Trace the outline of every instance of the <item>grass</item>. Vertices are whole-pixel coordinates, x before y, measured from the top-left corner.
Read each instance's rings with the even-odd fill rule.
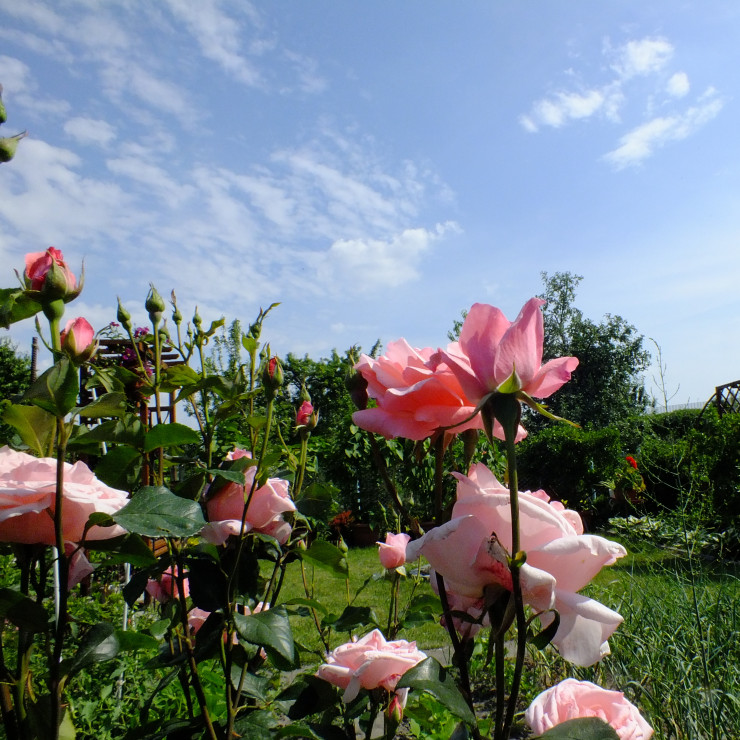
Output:
[[[391,583],[384,575],[384,571],[379,561],[377,547],[351,549],[347,557],[349,565],[349,581],[332,576],[326,571],[306,564],[305,571],[311,597],[319,601],[331,614],[340,615],[348,605],[371,607],[381,631],[385,634],[388,617]],[[439,647],[447,643],[447,633],[439,624],[430,620],[424,623],[403,629],[397,638],[416,641],[421,649]],[[317,629],[311,617],[297,616],[290,619],[294,637],[298,643],[320,654],[324,651]],[[293,561],[288,568],[280,597],[281,602],[306,596],[301,574],[301,564]],[[433,592],[426,580],[409,577],[402,579],[398,610],[403,611],[412,597],[424,594],[432,596]],[[331,649],[349,640],[349,633],[332,631],[328,637]]]

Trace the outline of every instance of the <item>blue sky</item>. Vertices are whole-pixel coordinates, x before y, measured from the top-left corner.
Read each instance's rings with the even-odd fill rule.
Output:
[[[405,337],[416,346],[442,346],[454,319],[475,301],[497,304],[511,317],[541,288],[540,272],[571,271],[583,276],[576,305],[591,319],[618,313],[662,346],[671,403],[705,401],[716,385],[740,379],[740,135],[740,44],[740,5],[735,0],[443,2],[385,0],[249,3],[242,0],[79,1],[0,0],[0,76],[9,117],[2,134],[30,130],[12,163],[0,166],[0,257],[9,287],[25,253],[58,246],[74,269],[85,259],[86,288],[69,315],[85,315],[98,328],[113,319],[118,295],[140,322],[149,281],[165,296],[174,288],[186,317],[197,302],[202,318],[252,319],[260,307],[280,300],[265,329],[274,352],[326,356],[331,350]],[[10,333],[25,346],[33,330],[29,321]]]

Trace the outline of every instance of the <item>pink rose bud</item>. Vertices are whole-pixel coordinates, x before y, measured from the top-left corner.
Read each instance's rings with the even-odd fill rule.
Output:
[[[387,715],[389,719],[396,723],[400,723],[403,718],[403,714],[405,703],[405,697],[402,699],[399,693],[394,693],[387,709]]]
[[[406,562],[406,547],[411,538],[408,534],[399,534],[387,533],[385,543],[378,542],[379,548],[379,558],[382,564],[386,569],[391,570],[399,567]]]
[[[262,374],[262,381],[265,393],[269,399],[274,399],[284,380],[284,374],[281,364],[276,356],[271,356],[265,365]]]
[[[61,333],[61,343],[63,351],[76,363],[82,363],[90,360],[97,350],[97,343],[95,340],[95,333],[93,328],[85,318],[79,317],[68,321],[64,329]]]
[[[296,415],[296,426],[299,427],[307,425],[313,412],[313,407],[310,401],[304,401],[301,405]]]
[[[24,274],[25,289],[39,292],[43,298],[52,299],[63,299],[65,303],[70,301],[79,294],[82,286],[77,284],[77,279],[65,263],[62,252],[54,247],[49,247],[45,252],[33,253],[28,253],[25,257],[26,268]]]

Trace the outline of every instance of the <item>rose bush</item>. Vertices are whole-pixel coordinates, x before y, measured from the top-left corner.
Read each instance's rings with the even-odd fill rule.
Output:
[[[539,694],[526,710],[525,719],[535,733],[540,734],[568,720],[586,717],[598,717],[612,726],[621,740],[649,740],[653,734],[653,730],[634,705],[625,698],[623,692],[606,690],[588,681],[579,681],[569,678]]]
[[[331,652],[326,659],[326,663],[319,667],[315,675],[343,689],[345,702],[350,702],[356,698],[361,688],[369,690],[380,688],[392,693],[402,675],[427,657],[425,653],[416,648],[416,643],[403,640],[387,641],[380,631],[376,629],[356,641],[343,644]]]

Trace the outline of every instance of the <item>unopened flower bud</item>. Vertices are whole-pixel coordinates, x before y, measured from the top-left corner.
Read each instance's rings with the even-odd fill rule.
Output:
[[[26,290],[38,293],[33,297],[43,304],[51,301],[62,300],[65,304],[79,295],[82,287],[82,279],[79,285],[75,276],[65,263],[62,252],[54,247],[50,247],[44,252],[30,253],[25,256],[26,266],[23,277]]]
[[[180,312],[176,302],[176,297],[175,292],[176,291],[172,290],[171,295],[171,303],[173,307],[172,319],[176,326],[178,326],[182,323],[183,317],[181,312]]]
[[[2,91],[3,89],[0,83],[0,124],[7,122],[7,115],[5,107],[2,101]]]
[[[282,385],[284,380],[284,373],[279,359],[275,356],[268,359],[264,366],[262,374],[262,384],[266,395],[268,399],[274,399]]]
[[[121,302],[120,297],[118,299],[117,320],[126,331],[130,332],[133,326],[130,313],[127,311]]]
[[[350,367],[345,378],[345,386],[349,393],[352,401],[359,410],[363,410],[367,408],[368,400],[368,383],[362,374],[353,367]]]
[[[403,718],[404,705],[405,703],[396,692],[393,696],[387,708],[387,715],[390,720],[396,723],[400,723]]]
[[[61,333],[60,339],[63,352],[76,364],[78,365],[88,361],[93,357],[98,348],[98,344],[95,338],[95,333],[93,328],[85,318],[80,317],[75,319],[70,319]]]
[[[161,319],[166,306],[164,301],[161,296],[157,291],[153,284],[150,284],[150,290],[145,303],[145,308],[149,315],[151,321],[153,325],[158,324]]]
[[[197,330],[200,330],[200,328],[202,324],[202,319],[198,312],[198,310],[196,306],[192,321]]]
[[[13,136],[0,138],[0,163],[6,163],[13,159],[17,150],[18,142],[27,135],[27,131]]]
[[[337,549],[344,553],[347,553],[349,549],[343,537],[340,534],[337,544]]]
[[[304,400],[297,412],[295,424],[297,428],[308,431],[312,431],[316,426],[318,422],[318,414],[314,409],[312,404],[308,400]]]

